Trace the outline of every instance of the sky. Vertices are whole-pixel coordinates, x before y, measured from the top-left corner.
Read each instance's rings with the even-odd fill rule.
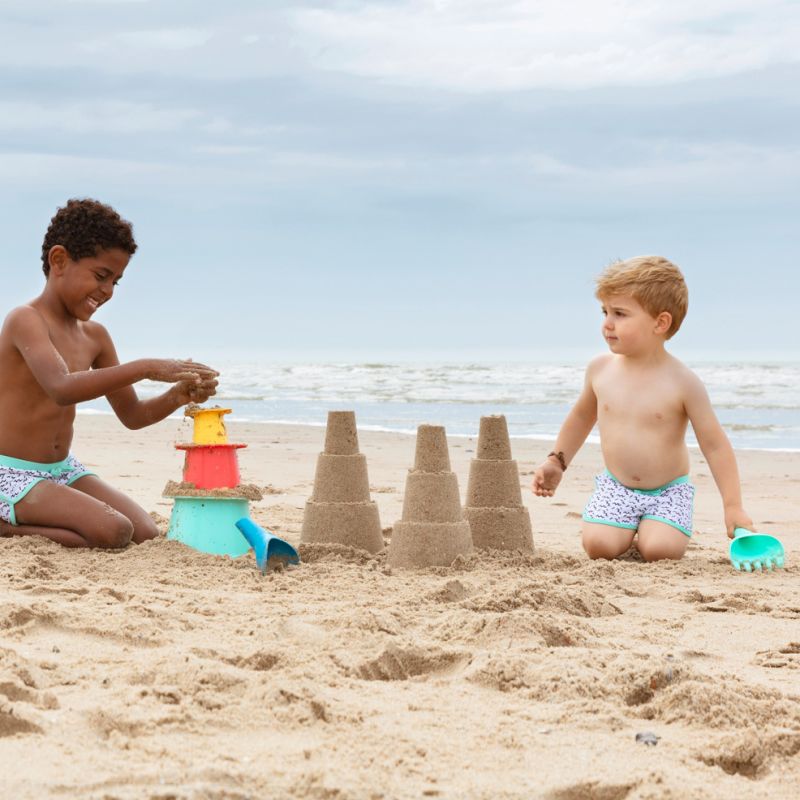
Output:
[[[112,301],[95,317],[109,328],[121,355],[236,360],[489,360],[554,359],[603,350],[593,279],[612,260],[648,253],[664,255],[682,267],[690,289],[690,315],[669,347],[686,358],[800,358],[796,323],[800,293],[800,93],[800,4],[791,0],[671,0],[541,0],[386,0],[382,2],[247,2],[243,0],[0,0],[0,267],[3,313],[41,292],[40,248],[51,215],[72,196],[100,198],[133,222],[139,247]]]

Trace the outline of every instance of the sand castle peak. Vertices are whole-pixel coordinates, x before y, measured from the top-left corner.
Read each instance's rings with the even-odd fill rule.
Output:
[[[359,453],[359,446],[355,415],[355,411],[329,411],[328,415],[324,448],[324,453],[332,455],[355,455]]]
[[[512,458],[508,429],[505,415],[490,415],[481,417],[477,450],[477,458],[488,460],[511,460]]]
[[[445,430],[444,426],[424,424],[418,427],[416,445],[414,470],[422,472],[435,473],[451,472],[451,468]]]

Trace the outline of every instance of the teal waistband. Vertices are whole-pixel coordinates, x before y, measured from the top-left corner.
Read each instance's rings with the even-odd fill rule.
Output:
[[[635,492],[647,495],[651,495],[659,493],[672,486],[689,482],[689,475],[683,475],[667,483],[662,486],[651,489],[640,489],[627,486],[620,481],[606,468],[605,472],[611,479],[628,489]]]
[[[58,475],[69,469],[67,458],[57,462],[45,463],[23,460],[0,454],[0,467],[6,467],[23,470],[32,470],[42,472],[46,472],[52,475]]]

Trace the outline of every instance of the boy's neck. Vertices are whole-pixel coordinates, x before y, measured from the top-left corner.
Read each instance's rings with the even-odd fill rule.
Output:
[[[67,325],[77,325],[79,321],[75,316],[71,314],[58,294],[52,282],[49,279],[42,293],[30,303],[35,307],[50,314],[59,321]]]
[[[659,363],[669,357],[669,353],[666,350],[664,340],[643,351],[633,354],[622,354],[623,360],[633,366],[646,366]]]

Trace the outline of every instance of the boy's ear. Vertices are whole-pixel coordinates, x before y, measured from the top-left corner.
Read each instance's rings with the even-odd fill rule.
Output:
[[[666,334],[670,329],[672,322],[672,316],[670,312],[666,311],[662,311],[657,315],[655,331],[658,334]]]
[[[60,274],[62,273],[66,264],[69,259],[69,255],[64,246],[60,245],[56,245],[51,247],[48,254],[48,262],[51,273]]]

